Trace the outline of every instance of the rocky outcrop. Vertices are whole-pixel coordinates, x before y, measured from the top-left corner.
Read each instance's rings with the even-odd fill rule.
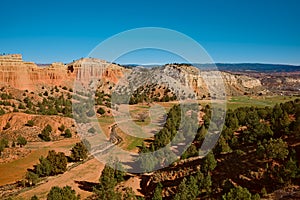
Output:
[[[12,55],[8,55],[0,56],[0,83],[3,85],[8,85],[12,87],[25,90],[26,89],[31,90],[35,90],[36,86],[41,85],[45,85],[49,84],[54,85],[58,85],[68,80],[67,68],[64,64],[60,63],[54,63],[48,67],[42,68],[38,67],[35,63],[31,62],[26,62],[22,60],[22,56],[18,54],[14,54]]]
[[[223,81],[224,81],[226,89],[227,95],[238,95],[246,93],[253,93],[255,94],[262,90],[262,85],[259,79],[254,78],[243,75],[236,75],[226,72],[222,72]]]
[[[72,73],[76,74],[76,78],[81,81],[88,80],[95,78],[103,82],[108,81],[114,83],[115,85],[118,81],[124,74],[127,69],[118,65],[107,62],[108,61],[92,58],[82,58],[67,65],[68,71],[68,73]]]
[[[24,62],[21,55],[17,54],[5,55],[0,56],[0,84],[5,85],[9,85],[15,88],[25,90],[34,90],[41,85],[57,86],[62,85],[72,87],[75,79],[90,85],[91,80],[99,81],[103,91],[108,92],[127,73],[131,81],[135,84],[146,84],[147,81],[158,84],[164,84],[174,88],[178,88],[182,86],[189,88],[200,98],[215,95],[221,91],[221,87],[225,86],[227,95],[238,95],[246,92],[254,93],[262,86],[258,79],[242,75],[235,75],[227,72],[207,71],[201,71],[197,68],[192,66],[171,64],[160,68],[155,68],[148,70],[137,68],[129,69],[103,60],[92,58],[83,58],[75,61],[69,64],[55,63],[45,67],[38,67],[34,62]],[[180,95],[188,95],[186,94],[177,94]],[[219,80],[221,76],[223,80]],[[207,86],[214,86],[210,88]],[[187,91],[181,92],[186,93]]]
[[[181,99],[195,97],[199,99],[206,98],[216,98],[220,99],[226,96],[238,95],[242,95],[246,93],[256,94],[260,91],[262,87],[261,83],[258,79],[249,77],[242,75],[236,75],[226,72],[220,72],[215,70],[201,71],[197,68],[189,65],[168,64],[162,67],[149,69],[137,67],[132,69],[123,79],[121,79],[115,91],[120,91],[121,94],[133,94],[133,91],[145,85],[158,86],[156,87],[165,86],[171,90],[171,92]],[[157,90],[154,88],[149,88],[153,91]]]
[[[239,95],[250,92],[251,93],[255,93],[261,89],[262,85],[259,79],[254,78],[243,75],[235,75],[227,72],[209,71],[200,71],[198,68],[191,66],[166,65],[164,71],[167,75],[172,77],[177,80],[181,80],[181,84],[189,86],[200,98],[206,96],[212,96],[217,95],[212,93],[217,93],[221,91],[221,87],[225,87],[226,95]],[[173,76],[178,72],[180,72],[180,77]],[[222,78],[222,80],[219,79]]]
[[[23,62],[22,57],[22,56],[18,54],[14,54],[12,55],[4,55],[0,56],[0,82],[3,84],[10,85],[13,87],[20,88],[24,88],[29,86],[30,84],[29,72],[35,69],[37,69],[37,67],[34,63],[30,62]]]
[[[37,89],[40,85],[47,86],[57,86],[62,85],[72,87],[76,77],[79,80],[89,80],[94,77],[101,80],[106,81],[110,81],[116,83],[121,76],[122,76],[125,69],[117,65],[109,63],[105,61],[97,59],[91,58],[84,58],[73,62],[67,65],[62,63],[52,63],[51,65],[44,67],[38,67],[35,63],[31,62],[24,62],[21,55],[17,54],[10,55],[4,55],[0,56],[0,85],[8,85],[15,88],[23,90],[27,89],[33,91]]]

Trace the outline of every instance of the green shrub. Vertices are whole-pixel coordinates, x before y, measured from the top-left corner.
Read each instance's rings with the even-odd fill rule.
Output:
[[[39,133],[39,136],[42,140],[47,141],[51,141],[50,134],[52,131],[52,127],[48,124],[42,131],[40,135]]]
[[[18,107],[20,109],[26,109],[26,108],[21,102]]]
[[[54,187],[53,186],[47,196],[47,200],[78,200],[80,199],[80,195],[76,195],[75,189],[74,191],[70,186],[66,186],[62,188],[55,186]]]
[[[101,106],[97,111],[97,113],[102,115],[106,112],[105,111]]]
[[[76,161],[80,161],[82,159],[86,159],[87,157],[87,155],[88,151],[86,147],[83,143],[84,142],[79,142],[81,143],[76,143],[76,144],[71,150],[71,156],[72,160]]]
[[[5,113],[5,112],[1,107],[0,109],[0,115],[6,114]]]
[[[66,129],[64,133],[64,137],[67,138],[71,138],[72,137],[72,133],[71,133],[70,129]]]
[[[24,125],[31,127],[35,126],[34,125],[34,124],[33,120],[28,120],[26,124]]]
[[[26,145],[27,143],[26,137],[25,139],[23,136],[19,136],[17,139],[17,144],[21,146],[19,147],[22,147]]]

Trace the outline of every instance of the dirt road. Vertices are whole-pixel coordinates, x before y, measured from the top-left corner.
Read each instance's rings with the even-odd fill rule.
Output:
[[[51,187],[56,186],[62,187],[68,185],[72,187],[76,192],[78,194],[80,194],[82,200],[83,199],[92,194],[92,191],[86,191],[92,189],[92,185],[97,184],[102,171],[105,166],[96,159],[92,159],[68,171],[61,175],[49,178],[48,182],[36,187],[31,190],[25,192],[18,195],[19,198],[30,199],[33,195],[38,194],[39,199],[46,199],[46,194],[50,191]],[[81,187],[85,187],[85,190],[81,189]]]

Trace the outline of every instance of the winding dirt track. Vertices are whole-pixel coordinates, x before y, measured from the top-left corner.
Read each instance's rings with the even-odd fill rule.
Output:
[[[46,199],[46,194],[50,191],[51,187],[56,186],[62,187],[68,185],[72,187],[76,192],[76,193],[81,195],[81,199],[84,199],[92,194],[92,185],[99,183],[99,178],[104,167],[104,164],[100,163],[96,158],[90,160],[73,168],[69,171],[68,171],[63,174],[53,177],[49,177],[46,182],[30,190],[23,192],[16,197],[19,198],[30,199],[33,195],[37,195],[40,199]],[[141,195],[138,191],[140,188],[140,181],[139,177],[133,177],[128,180],[124,182],[124,186],[132,187],[135,193]],[[113,123],[109,126],[109,130],[112,130],[112,127],[116,125],[125,124],[131,119],[126,118],[124,119]],[[110,145],[90,153],[94,154],[100,153],[112,147]],[[160,127],[163,120],[162,117],[154,120],[157,123],[155,128]],[[152,126],[148,131],[154,131]],[[116,144],[112,144],[113,147]],[[81,187],[85,185],[85,188]]]

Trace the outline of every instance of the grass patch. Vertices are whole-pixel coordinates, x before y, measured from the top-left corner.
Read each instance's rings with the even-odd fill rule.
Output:
[[[136,152],[138,151],[138,146],[141,146],[144,140],[144,138],[135,137],[127,134],[123,132],[120,128],[117,128],[117,133],[123,140],[120,145],[121,148],[125,150]]]
[[[30,154],[25,157],[8,163],[0,164],[0,177],[1,177],[0,181],[0,185],[4,185],[6,184],[13,183],[18,180],[21,180],[24,176],[28,168],[33,168],[33,164],[34,165],[38,163],[38,159],[42,156],[46,156],[48,152],[48,149],[43,148],[39,150],[33,150]]]
[[[69,152],[76,142],[80,141],[76,139],[71,139],[69,140],[65,140],[50,142],[51,143],[43,142],[36,142],[28,143],[25,147],[26,149],[30,149],[32,151],[28,155],[23,158],[7,163],[0,164],[0,185],[3,185],[16,182],[17,181],[23,179],[24,176],[28,168],[33,168],[33,166],[39,162],[39,158],[42,156],[47,156],[49,150],[52,150]]]
[[[297,99],[297,97],[289,96],[261,96],[257,97],[245,96],[238,96],[234,97],[231,97],[227,102],[227,109],[233,109],[233,110],[240,107],[252,107],[250,106],[263,107],[269,106],[271,107],[278,103],[282,103],[287,101],[291,101]]]
[[[139,138],[131,136],[129,136],[126,138],[128,142],[127,142],[128,144],[126,148],[126,149],[130,151],[132,150],[136,150],[138,146],[141,146],[143,142],[144,139],[143,138]]]

